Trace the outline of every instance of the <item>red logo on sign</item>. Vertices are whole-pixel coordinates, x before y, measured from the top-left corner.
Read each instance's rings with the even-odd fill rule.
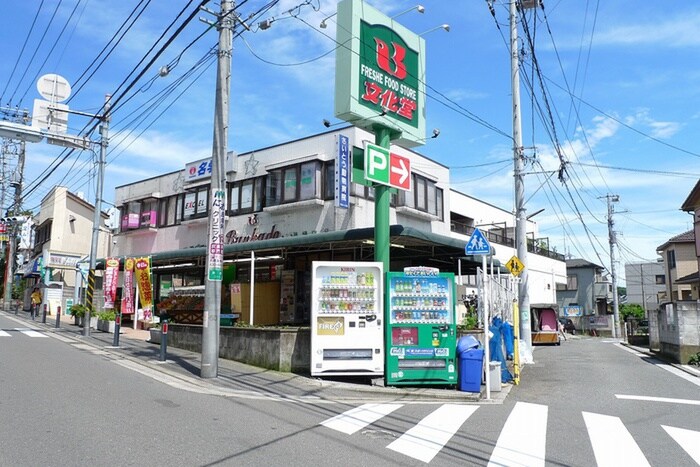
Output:
[[[390,185],[405,190],[410,190],[411,184],[411,176],[410,159],[391,152],[389,161],[390,171]]]
[[[377,65],[383,70],[395,77],[402,80],[406,77],[407,73],[405,64],[403,63],[406,53],[406,49],[400,45],[394,42],[391,42],[391,47],[394,51],[390,57],[390,48],[384,41],[375,37],[374,39],[376,44],[376,57]]]

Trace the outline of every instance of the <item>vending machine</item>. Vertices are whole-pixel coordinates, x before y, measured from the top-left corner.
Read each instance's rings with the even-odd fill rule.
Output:
[[[417,267],[410,267],[401,272],[387,272],[387,284],[386,305],[387,309],[385,381],[387,385],[452,385],[457,383],[455,304],[454,275],[450,273],[441,273],[437,268]]]
[[[384,322],[383,299],[383,265],[379,262],[314,262],[312,270],[311,331],[311,376],[336,375],[364,375],[381,376],[384,372]]]

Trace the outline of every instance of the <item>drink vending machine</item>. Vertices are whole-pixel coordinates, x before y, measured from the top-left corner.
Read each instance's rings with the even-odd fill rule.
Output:
[[[386,306],[388,310],[386,332],[386,358],[385,379],[386,385],[451,385],[457,383],[455,304],[454,275],[450,273],[440,273],[437,268],[417,267],[410,267],[401,272],[387,272],[387,283]]]
[[[379,262],[317,262],[313,262],[312,273],[311,341],[311,376],[334,375],[384,375],[384,320],[383,297],[383,264]]]

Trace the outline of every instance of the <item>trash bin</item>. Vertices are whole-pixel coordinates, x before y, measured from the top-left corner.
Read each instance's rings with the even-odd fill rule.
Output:
[[[489,364],[489,368],[490,388],[491,392],[501,392],[501,362],[497,361],[490,361]]]
[[[464,392],[480,392],[482,375],[484,350],[479,348],[479,341],[471,335],[458,339],[457,352],[459,360],[458,389]]]

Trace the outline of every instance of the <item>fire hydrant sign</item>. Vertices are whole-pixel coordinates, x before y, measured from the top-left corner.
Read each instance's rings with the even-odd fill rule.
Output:
[[[411,189],[411,172],[410,159],[391,152],[385,148],[366,142],[365,145],[365,179],[381,184],[408,191]]]

